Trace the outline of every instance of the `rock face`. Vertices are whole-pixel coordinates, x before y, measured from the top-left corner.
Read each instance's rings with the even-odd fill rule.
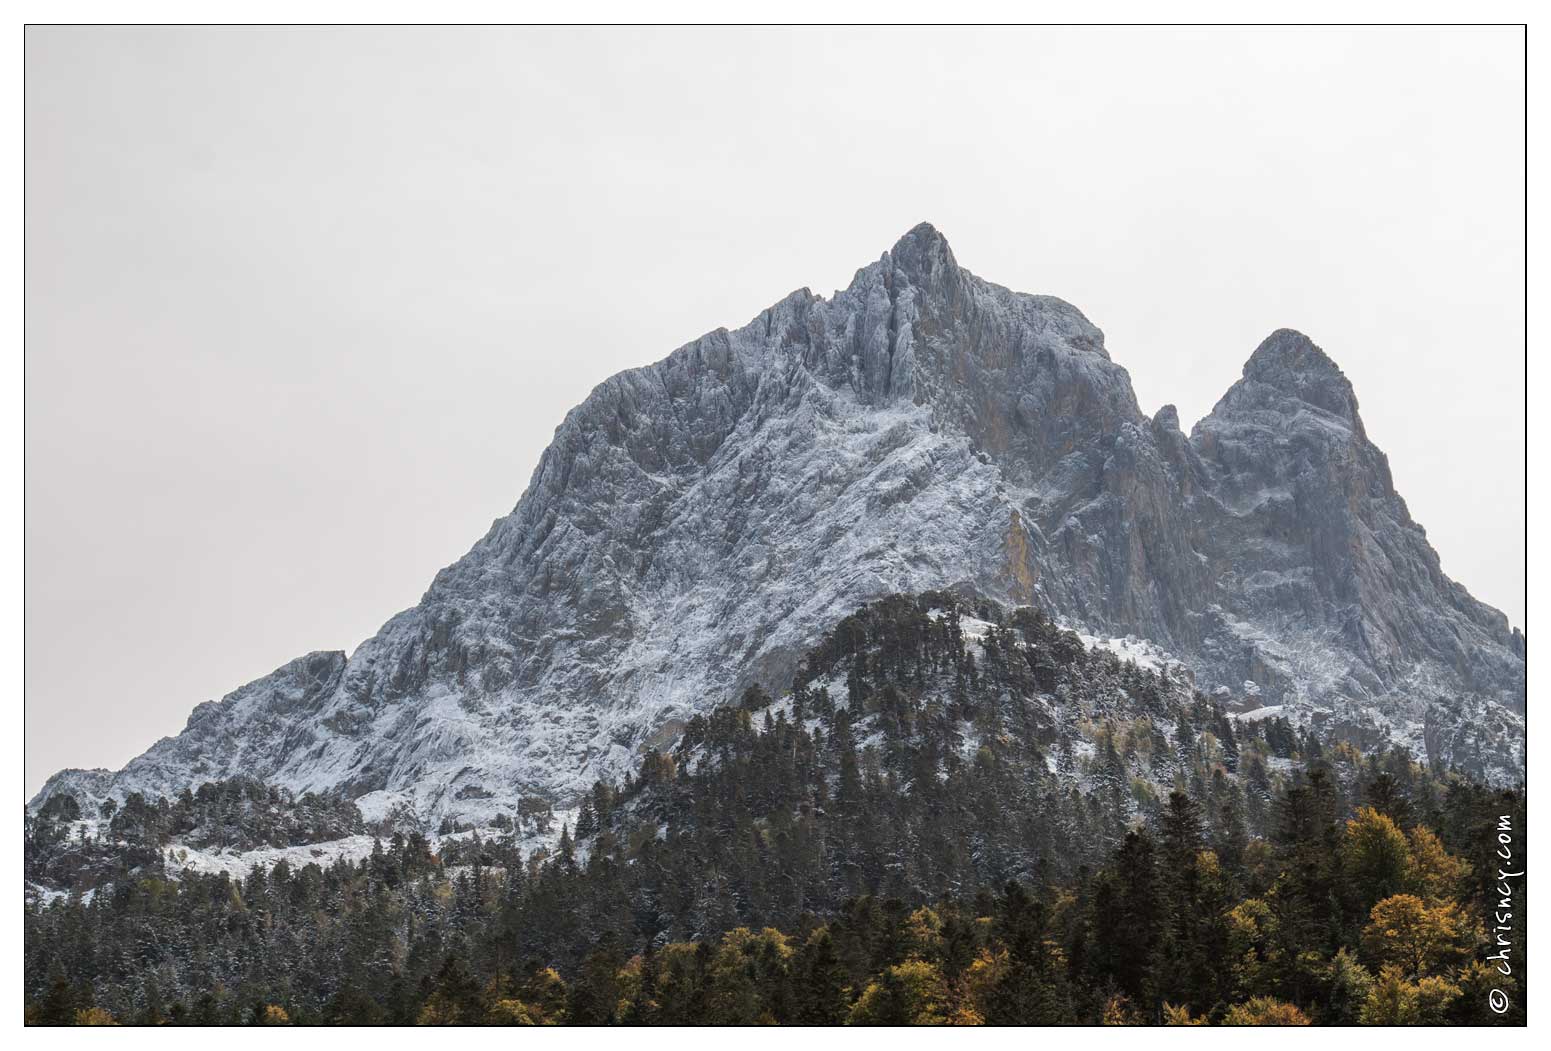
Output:
[[[1350,382],[1303,334],[1277,330],[1252,353],[1241,379],[1187,437],[1172,406],[1148,420],[1096,327],[1064,301],[1011,292],[962,270],[941,234],[923,223],[828,301],[800,289],[737,331],[713,331],[656,364],[609,378],[564,419],[516,508],[355,654],[315,653],[194,712],[184,733],[160,742],[120,772],[65,771],[33,803],[63,784],[88,795],[173,791],[240,772],[299,790],[341,789],[371,807],[407,801],[424,817],[487,821],[528,793],[565,801],[600,776],[623,774],[644,747],[670,742],[682,721],[754,681],[782,688],[800,652],[838,618],[878,595],[959,586],[1008,603],[1036,603],[1075,628],[1148,639],[1188,663],[1203,690],[1225,688],[1247,706],[1285,704],[1288,716],[1364,746],[1392,741],[1491,778],[1518,777],[1523,767],[1524,637],[1440,571],[1438,558],[1394,491],[1386,459],[1366,438]]]

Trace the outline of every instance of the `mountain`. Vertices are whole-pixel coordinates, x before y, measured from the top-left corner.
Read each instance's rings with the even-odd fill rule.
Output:
[[[799,289],[738,330],[711,332],[655,364],[609,378],[564,419],[515,509],[355,653],[314,652],[192,713],[186,728],[117,771],[62,771],[32,801],[35,809],[62,787],[86,799],[158,794],[241,775],[298,792],[341,791],[371,817],[405,805],[425,819],[490,823],[532,795],[570,804],[598,779],[634,768],[643,750],[672,745],[688,722],[756,682],[777,693],[791,683],[800,655],[846,614],[883,595],[944,589],[1041,610],[1101,644],[1165,651],[1186,665],[1201,689],[1254,718],[1277,714],[1321,737],[1371,747],[1389,742],[1492,780],[1522,775],[1525,638],[1441,571],[1437,555],[1395,491],[1385,456],[1367,438],[1350,383],[1326,354],[1298,332],[1277,330],[1251,354],[1241,378],[1187,436],[1171,406],[1148,419],[1099,331],[1072,305],[995,286],[960,268],[943,236],[923,223],[829,300]]]
[[[1523,791],[1495,790],[1413,762],[1404,752],[1326,748],[1276,715],[1235,718],[1164,663],[1124,661],[1031,609],[935,592],[883,597],[839,621],[800,661],[789,693],[777,699],[756,688],[688,723],[672,751],[649,750],[629,777],[593,786],[564,830],[553,814],[474,831],[368,827],[353,803],[233,778],[152,802],[137,795],[90,813],[62,791],[24,820],[24,992],[28,1023],[557,1024],[1028,1024],[1171,1021],[1520,1024],[1522,995],[1504,1006],[1482,990],[1522,990],[1480,960],[1486,936],[1461,918],[1489,914],[1503,893],[1496,868],[1466,861],[1498,827],[1523,828]],[[1394,942],[1395,921],[1432,933],[1419,982],[1385,961],[1418,959],[1415,938]],[[1523,959],[1523,927],[1501,926],[1503,953]]]

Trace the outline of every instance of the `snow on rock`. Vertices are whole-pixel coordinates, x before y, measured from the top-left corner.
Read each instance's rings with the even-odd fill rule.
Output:
[[[563,420],[514,510],[355,652],[317,651],[194,711],[183,733],[159,742],[120,771],[62,771],[32,802],[66,789],[88,802],[137,792],[170,796],[191,785],[244,773],[292,790],[341,792],[379,820],[406,808],[430,829],[447,819],[481,825],[514,815],[525,796],[570,805],[600,777],[620,777],[688,720],[757,681],[780,693],[808,645],[861,604],[889,593],[957,587],[1009,605],[1036,605],[1124,658],[1152,668],[1174,653],[1204,689],[1255,681],[1265,705],[1284,704],[1324,732],[1362,741],[1401,740],[1438,759],[1476,763],[1485,777],[1512,778],[1521,770],[1524,637],[1449,578],[1393,487],[1384,455],[1367,441],[1349,382],[1307,337],[1281,329],[1260,345],[1225,398],[1185,436],[1175,413],[1141,414],[1125,370],[1111,360],[1101,332],[1067,302],[1009,291],[964,271],[939,233],[923,223],[829,299],[799,289],[738,330],[716,329],[654,364],[609,378]]]

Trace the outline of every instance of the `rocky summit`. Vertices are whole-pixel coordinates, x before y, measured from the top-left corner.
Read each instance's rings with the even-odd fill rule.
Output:
[[[1393,485],[1385,455],[1368,440],[1348,378],[1310,338],[1285,328],[1266,337],[1217,406],[1186,435],[1172,406],[1148,419],[1098,329],[1071,304],[990,284],[960,267],[943,236],[923,223],[829,299],[799,289],[739,329],[712,331],[654,364],[609,378],[563,420],[515,509],[355,653],[317,651],[192,712],[188,725],[118,771],[62,771],[33,800],[34,808],[63,786],[83,800],[162,794],[242,774],[294,791],[339,791],[370,817],[407,807],[421,819],[489,823],[535,795],[565,806],[595,781],[633,769],[644,750],[671,745],[687,721],[756,682],[777,694],[790,683],[800,655],[845,615],[885,594],[948,590],[1039,610],[1099,644],[1166,652],[1240,718],[1278,715],[1325,741],[1404,745],[1417,756],[1499,782],[1523,775],[1525,637],[1450,578]]]

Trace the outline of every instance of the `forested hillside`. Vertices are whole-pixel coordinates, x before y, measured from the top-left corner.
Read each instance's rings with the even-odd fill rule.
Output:
[[[28,879],[71,891],[36,897],[26,910],[26,1005],[29,1022],[810,1023],[1149,1023],[1312,1024],[1523,1021],[1523,885],[1517,885],[1507,939],[1512,979],[1485,963],[1497,904],[1498,822],[1524,829],[1522,793],[1489,789],[1395,751],[1366,756],[1276,718],[1237,719],[1234,698],[1201,696],[1178,669],[1138,667],[1059,628],[1037,612],[936,593],[878,601],[843,621],[801,662],[791,694],[776,701],[758,687],[685,725],[674,749],[648,752],[624,783],[597,783],[553,848],[534,848],[526,829],[387,830],[367,859],[258,868],[242,879],[178,870],[176,843],[293,845],[362,833],[359,815],[343,800],[289,797],[246,782],[218,782],[171,801],[129,800],[86,838],[66,796],[28,820]],[[1489,1009],[1490,990],[1506,993],[1508,1014]]]

